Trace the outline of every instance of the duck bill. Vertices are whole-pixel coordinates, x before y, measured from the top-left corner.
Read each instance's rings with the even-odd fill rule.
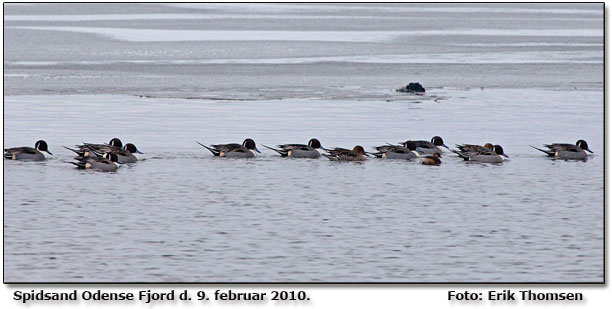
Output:
[[[443,144],[442,143],[442,147],[446,148],[446,149],[450,150],[450,149],[447,145]]]
[[[508,156],[504,153],[501,155],[507,158],[509,158],[509,156]]]
[[[47,150],[44,152],[46,152],[50,155],[54,155],[49,151]]]
[[[136,153],[141,154],[145,154],[141,152],[142,151],[136,150]]]
[[[261,154],[261,152],[255,147],[254,149],[256,152]]]
[[[593,153],[593,151],[591,151],[591,150],[587,148],[586,151],[590,152],[588,153]]]

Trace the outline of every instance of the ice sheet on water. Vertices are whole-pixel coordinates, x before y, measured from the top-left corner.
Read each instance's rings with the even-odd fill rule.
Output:
[[[603,37],[603,29],[466,29],[432,30],[397,31],[286,31],[264,30],[176,30],[92,27],[52,26],[14,26],[9,28],[34,30],[57,31],[66,31],[102,35],[117,40],[139,42],[166,42],[189,41],[309,41],[332,42],[385,42],[405,36],[445,36],[449,35],[494,36],[536,36],[565,37]]]

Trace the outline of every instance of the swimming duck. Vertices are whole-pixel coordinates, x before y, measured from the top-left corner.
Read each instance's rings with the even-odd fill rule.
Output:
[[[29,147],[16,147],[12,148],[4,149],[4,158],[11,160],[34,161],[43,161],[47,159],[52,154],[48,149],[48,145],[44,140],[40,140],[35,143],[35,148]]]
[[[118,157],[119,162],[126,163],[133,163],[139,160],[138,159],[134,154],[136,153],[141,154],[144,154],[138,150],[135,145],[131,143],[127,143],[122,149],[118,149],[110,150],[110,153],[115,153]]]
[[[118,160],[117,154],[111,153],[106,153],[101,157],[97,157],[93,156],[87,157],[80,157],[80,161],[79,159],[78,162],[69,162],[77,166],[78,169],[88,169],[101,171],[106,172],[113,172],[117,170],[121,161]]]
[[[112,138],[108,144],[100,144],[84,143],[81,145],[76,145],[76,149],[72,149],[65,146],[63,147],[74,152],[79,156],[84,157],[94,156],[101,157],[105,153],[112,151],[120,150],[123,146],[123,144],[120,139],[116,138]]]
[[[426,165],[432,165],[437,166],[441,164],[441,154],[436,152],[432,154],[433,155],[423,157],[421,160],[421,164]]]
[[[374,147],[378,152],[371,154],[378,158],[395,159],[410,159],[415,158],[419,156],[419,154],[416,149],[417,149],[416,144],[412,142],[408,141],[401,146],[395,145],[389,145],[391,144],[375,147]]]
[[[457,154],[466,161],[480,162],[487,163],[502,163],[505,159],[502,157],[508,157],[504,152],[503,147],[499,145],[494,145],[491,149],[475,145],[467,145],[470,146],[477,146],[475,147],[464,147],[465,151],[460,151],[450,150]],[[463,148],[458,148],[461,150]]]
[[[563,159],[583,159],[587,158],[587,152],[592,153],[594,152],[589,149],[587,142],[583,140],[578,140],[575,145],[570,144],[556,143],[545,145],[549,150],[540,149],[530,145],[532,148],[536,149],[545,153],[549,156],[558,158]]]
[[[323,155],[332,161],[362,161],[366,160],[366,152],[362,146],[356,145],[352,150],[348,149],[340,148],[336,148],[328,150],[329,154],[325,154]]]
[[[112,138],[108,144],[99,144],[87,143],[83,143],[83,145],[78,145],[77,147],[85,146],[88,148],[98,150],[102,150],[109,147],[123,148],[123,144],[121,140],[117,138]]]
[[[224,144],[210,145],[210,147],[196,141],[200,145],[212,152],[214,156],[222,157],[237,158],[249,158],[253,157],[258,153],[262,153],[257,149],[255,141],[249,138],[245,139],[242,145],[236,143]]]
[[[444,143],[442,138],[438,136],[434,136],[430,141],[416,140],[418,141],[406,141],[401,144],[405,144],[411,142],[415,144],[419,153],[424,154],[442,153],[442,147],[449,149]]]
[[[122,148],[115,146],[103,144],[86,144],[81,145],[77,145],[77,149],[72,149],[64,146],[63,147],[76,153],[78,157],[74,159],[79,159],[79,157],[102,157],[104,153],[114,153],[118,155],[118,159],[123,163],[133,163],[139,160],[134,154],[136,153],[140,154],[144,154],[138,150],[134,144],[128,143]]]
[[[277,145],[278,149],[262,145],[267,148],[277,152],[283,157],[306,158],[316,158],[320,157],[324,149],[318,139],[313,138],[309,141],[307,145],[301,144],[289,144]]]

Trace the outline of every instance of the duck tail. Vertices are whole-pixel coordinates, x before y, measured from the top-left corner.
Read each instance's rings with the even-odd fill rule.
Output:
[[[467,155],[463,153],[462,153],[459,151],[452,149],[448,149],[452,152],[456,154],[460,157],[467,161],[468,161],[470,157]]]
[[[215,149],[209,147],[197,141],[195,142],[197,143],[203,147],[207,149],[215,156],[219,156],[220,152]]]
[[[64,148],[69,150],[77,154],[79,156],[74,159],[77,159],[91,157],[99,157],[103,156],[103,154],[98,152],[93,149],[88,147],[89,150],[78,150],[63,146]]]
[[[382,153],[380,152],[372,153],[374,152],[365,152],[366,155],[370,155],[375,157],[378,158],[382,158]]]
[[[63,161],[61,162],[68,163],[75,165],[78,169],[83,169],[87,168],[85,166],[85,162],[73,162],[67,161]]]
[[[83,152],[79,151],[75,149],[70,148],[65,146],[61,146],[64,147],[66,149],[67,149],[79,155],[82,155]]]
[[[555,152],[545,150],[535,147],[531,145],[528,145],[531,147],[535,149],[545,153],[549,156],[554,156],[555,154]]]
[[[321,154],[330,160],[332,161],[336,161],[338,160],[337,156],[333,155],[325,154]]]
[[[285,157],[289,154],[287,153],[289,152],[285,151],[271,147],[267,146],[262,144],[262,146],[269,149],[274,151],[278,153],[283,157]]]

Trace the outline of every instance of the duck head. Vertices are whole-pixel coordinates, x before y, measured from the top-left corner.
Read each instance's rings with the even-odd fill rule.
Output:
[[[122,146],[123,148],[123,145],[120,139],[118,138],[114,138],[110,140],[109,145],[121,148]]]
[[[494,145],[493,147],[493,151],[494,150],[496,154],[506,157],[508,157],[504,152],[503,148],[501,147],[503,146],[498,145]]]
[[[119,161],[118,156],[117,154],[113,153],[106,153],[102,156],[105,158],[117,164],[121,164],[122,162]]]
[[[249,139],[245,139],[242,145],[246,148],[250,150],[253,150],[257,152],[257,153],[261,153],[257,148],[255,143],[253,139],[247,138]]]
[[[590,150],[586,141],[584,140],[578,140],[576,143],[576,145],[582,149],[591,153],[593,153],[594,152]]]
[[[366,155],[365,149],[361,146],[358,145],[356,146],[351,150],[359,155]]]
[[[403,143],[403,145],[404,147],[409,149],[411,151],[415,151],[416,149],[417,148],[415,143],[411,141],[407,141]]]
[[[144,154],[138,150],[134,144],[130,143],[129,143],[124,146],[124,149],[130,152],[131,153],[135,153]]]
[[[53,154],[48,150],[48,146],[46,142],[44,140],[40,140],[35,143],[35,149],[46,152],[51,155]]]
[[[436,146],[441,146],[445,148],[449,149],[444,143],[442,138],[439,136],[435,136],[431,139],[431,143],[432,143]]]
[[[324,149],[321,144],[319,140],[315,138],[313,138],[308,142],[308,146],[309,146],[315,149]]]

